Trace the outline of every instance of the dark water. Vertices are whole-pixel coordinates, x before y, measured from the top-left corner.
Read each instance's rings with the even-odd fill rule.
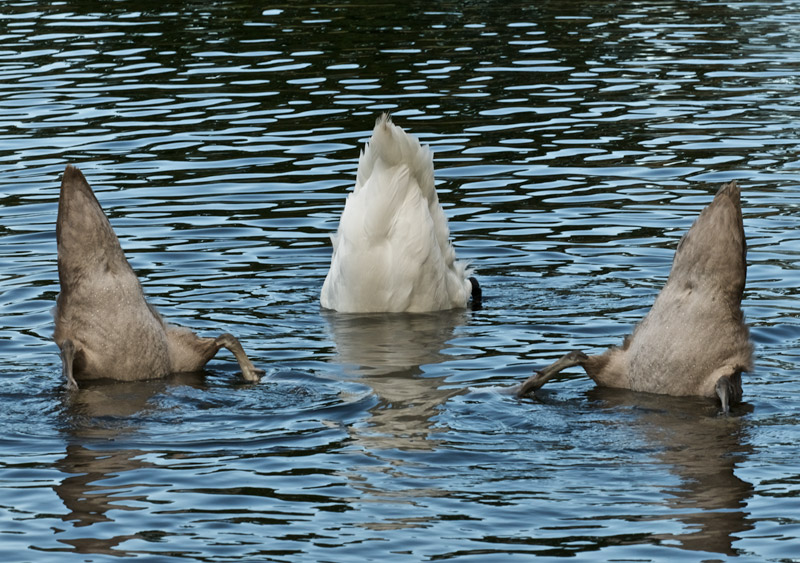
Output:
[[[0,550],[7,561],[230,561],[499,560],[574,557],[578,560],[800,561],[800,304],[800,3],[793,1],[717,2],[704,1],[542,2],[299,3],[167,2],[11,2],[0,5],[0,417]],[[598,390],[577,372],[549,385],[537,400],[519,401],[501,392],[571,348],[594,352],[621,341],[664,284],[677,241],[722,181],[740,180],[749,250],[745,308],[756,347],[757,368],[744,378],[745,402],[726,418],[710,402]],[[431,315],[350,317],[320,312],[318,297],[331,255],[329,240],[354,177],[359,149],[382,110],[434,148],[439,192],[458,252],[473,261],[487,297],[484,309]],[[221,354],[204,373],[155,382],[96,386],[70,397],[63,388],[50,311],[58,290],[54,229],[60,176],[67,162],[80,166],[92,184],[149,296],[167,318],[207,335],[234,332],[267,375],[259,385],[243,385],[231,355]]]

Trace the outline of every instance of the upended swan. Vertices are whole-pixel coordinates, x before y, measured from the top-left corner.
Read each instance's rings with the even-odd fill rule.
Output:
[[[721,187],[712,202],[703,211],[678,244],[669,278],[646,316],[625,339],[622,347],[612,347],[600,355],[589,356],[579,351],[572,351],[532,376],[519,387],[516,395],[524,396],[537,390],[561,370],[580,365],[597,385],[679,396],[719,397],[723,412],[728,412],[731,404],[739,402],[742,396],[741,373],[752,369],[753,350],[741,306],[746,276],[746,246],[740,203],[740,190],[735,181]]]
[[[78,383],[93,379],[138,380],[162,377],[174,373],[199,371],[223,347],[229,349],[238,360],[244,379],[255,383],[264,372],[254,367],[237,339],[228,333],[215,338],[200,338],[189,329],[167,323],[146,300],[138,279],[125,257],[117,237],[84,176],[77,168],[68,165],[63,176],[59,201],[56,230],[60,292],[54,312],[55,324],[54,339],[61,350],[63,374],[70,389],[78,389]]]
[[[361,153],[354,190],[348,195],[336,235],[332,236],[333,252],[330,268],[321,291],[321,304],[324,308],[351,313],[386,312],[426,312],[466,307],[471,297],[476,305],[481,299],[480,286],[469,270],[467,262],[458,260],[449,238],[449,228],[434,185],[432,151],[392,122],[385,113],[377,121],[370,140]]]

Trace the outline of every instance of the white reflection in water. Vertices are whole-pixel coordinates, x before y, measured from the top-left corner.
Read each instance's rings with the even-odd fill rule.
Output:
[[[332,360],[343,364],[345,372],[357,380],[370,386],[379,398],[379,404],[370,411],[371,415],[366,428],[354,429],[359,439],[368,441],[371,446],[381,448],[398,448],[429,449],[435,445],[427,440],[437,409],[450,397],[461,392],[458,388],[442,388],[444,376],[426,376],[424,366],[444,362],[452,357],[445,352],[448,342],[454,338],[455,328],[468,322],[469,312],[462,310],[418,314],[345,314],[328,311],[323,312],[332,338],[336,345],[336,354]]]

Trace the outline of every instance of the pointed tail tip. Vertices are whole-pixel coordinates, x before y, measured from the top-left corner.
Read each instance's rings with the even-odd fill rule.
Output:
[[[63,192],[65,188],[74,189],[78,189],[82,188],[91,190],[82,172],[76,167],[71,164],[68,164],[65,169],[62,179],[61,188]]]
[[[374,156],[383,160],[390,166],[395,165],[402,161],[407,159],[405,155],[412,154],[419,149],[420,143],[417,138],[409,134],[401,127],[393,123],[391,117],[388,113],[382,113],[377,119],[368,145],[374,152]]]
[[[733,180],[728,183],[722,185],[717,192],[717,196],[725,195],[732,199],[739,200],[740,196],[740,187],[737,180]]]
[[[376,120],[376,127],[387,124],[391,125],[393,124],[391,116],[388,112],[382,112]]]
[[[373,139],[376,135],[378,136],[385,134],[391,135],[392,131],[395,129],[400,129],[392,121],[390,114],[387,112],[383,112],[376,120],[374,129],[372,135]]]
[[[71,164],[67,164],[64,173],[64,179],[70,179],[78,175],[82,176],[82,174],[78,168]]]
[[[67,164],[63,174],[62,185],[73,183],[73,182],[83,180],[84,176],[78,168],[71,164]]]

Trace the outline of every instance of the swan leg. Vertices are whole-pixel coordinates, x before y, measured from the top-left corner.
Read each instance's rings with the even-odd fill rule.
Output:
[[[69,339],[65,339],[60,346],[61,350],[62,370],[62,374],[66,381],[68,390],[72,391],[76,391],[79,389],[76,381],[73,375],[73,367],[76,349],[74,343]]]
[[[479,310],[482,305],[482,290],[479,284],[477,279],[474,277],[468,277],[471,287],[471,292],[472,310]]]
[[[516,393],[517,397],[522,397],[534,392],[540,388],[549,380],[563,370],[574,366],[581,365],[588,357],[585,353],[576,350],[565,355],[552,364],[537,372],[520,385]]]
[[[725,368],[726,373],[716,378],[715,389],[716,394],[720,400],[722,413],[727,415],[730,411],[730,405],[737,403],[741,400],[742,395],[741,378],[741,370],[737,370],[732,368]]]
[[[229,333],[225,333],[216,338],[215,342],[218,347],[224,347],[233,353],[239,364],[242,371],[243,378],[249,382],[258,382],[265,371],[255,367],[247,356],[238,339]]]

